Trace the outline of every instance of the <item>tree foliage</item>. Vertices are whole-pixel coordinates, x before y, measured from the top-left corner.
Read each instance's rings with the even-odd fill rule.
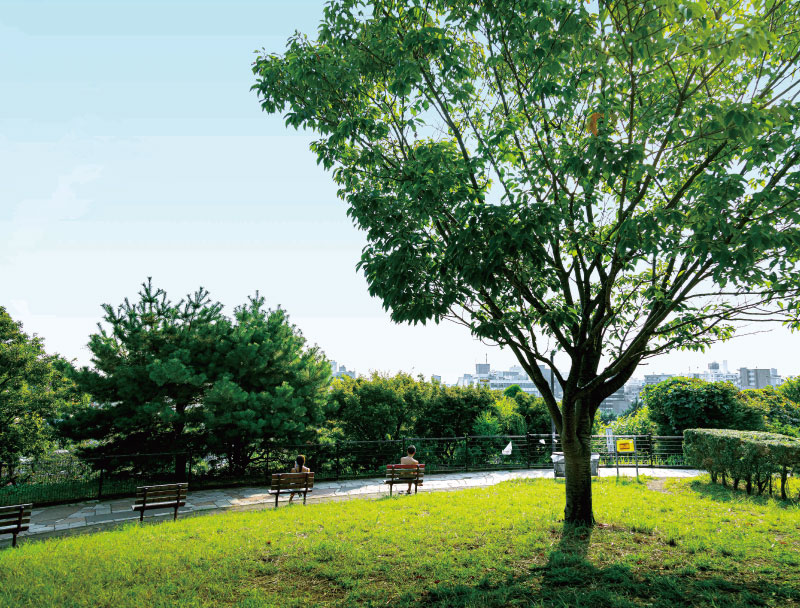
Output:
[[[222,323],[219,341],[214,345],[213,369],[214,381],[205,393],[196,421],[199,425],[204,452],[225,455],[233,471],[242,471],[275,439],[291,443],[300,443],[311,438],[322,421],[331,369],[317,347],[306,348],[304,338],[297,328],[289,323],[286,312],[280,308],[273,311],[264,309],[264,298],[256,295],[247,304],[236,309],[233,322]]]
[[[36,456],[45,452],[56,439],[52,425],[53,420],[65,414],[83,399],[65,373],[71,364],[55,355],[47,355],[41,338],[23,333],[21,323],[14,321],[4,307],[0,306],[0,463],[5,464],[6,472],[12,471],[21,458]]]
[[[747,389],[740,392],[740,398],[746,406],[758,410],[764,418],[763,427],[765,431],[789,436],[800,437],[800,404],[794,402],[787,398],[783,392],[772,387],[768,387],[761,389]],[[759,430],[757,427],[749,430]]]
[[[460,437],[471,433],[475,420],[481,413],[490,409],[497,398],[497,394],[484,386],[476,387],[447,387],[439,385],[430,393],[430,398],[423,402],[420,410],[416,413],[414,427],[414,435],[421,437]]]
[[[449,319],[467,326],[474,335],[510,348],[541,393],[564,442],[567,470],[567,521],[591,522],[589,463],[591,422],[601,402],[625,384],[641,361],[676,348],[698,349],[732,336],[737,322],[779,319],[798,324],[797,268],[800,245],[798,105],[798,0],[682,4],[676,0],[596,4],[575,0],[476,3],[469,0],[334,0],[327,5],[315,41],[299,33],[289,39],[285,54],[260,55],[253,68],[263,110],[285,113],[287,125],[318,133],[312,147],[323,167],[330,169],[355,223],[367,233],[361,264],[372,295],[379,296],[395,321],[423,322]],[[560,408],[538,364],[551,368],[564,391]],[[553,362],[558,351],[570,361],[563,375]]]
[[[431,385],[422,381],[416,382],[409,374],[401,373],[394,376],[382,375],[374,371],[370,377],[351,378],[346,376],[334,380],[330,391],[327,417],[338,422],[343,429],[346,438],[366,440],[398,439],[412,434],[415,414],[423,409],[422,405],[431,396]]]
[[[786,379],[782,385],[778,389],[779,393],[800,407],[800,376],[794,376]]]
[[[76,414],[63,422],[62,432],[74,440],[95,440],[95,444],[84,452],[92,455],[182,451],[191,448],[194,428],[188,423],[193,409],[201,405],[203,395],[210,382],[208,371],[219,336],[216,326],[224,320],[221,304],[211,301],[206,291],[201,289],[176,303],[169,300],[165,291],[155,287],[149,279],[142,287],[138,301],[132,302],[126,298],[119,307],[103,304],[105,325],[98,324],[99,331],[91,336],[89,342],[93,368],[84,367],[74,376],[78,385],[92,395],[95,405]]]
[[[762,412],[740,400],[738,387],[726,382],[706,382],[700,379],[692,378],[674,377],[654,385],[646,386],[643,392],[643,399],[651,420],[657,425],[659,434],[668,435],[682,434],[686,428],[709,428],[743,430],[761,430],[765,427]]]
[[[105,324],[89,339],[93,368],[85,367],[76,374],[77,383],[94,397],[94,406],[75,413],[61,424],[64,433],[75,440],[95,440],[84,454],[134,454],[144,452],[195,452],[225,456],[233,471],[242,471],[266,442],[276,438],[286,441],[299,441],[307,437],[308,427],[319,423],[331,368],[317,348],[305,348],[305,340],[280,308],[274,311],[264,309],[264,299],[257,295],[245,305],[236,309],[233,320],[222,314],[222,305],[212,301],[202,288],[178,302],[169,300],[164,290],[154,287],[149,279],[142,287],[137,302],[126,300],[118,307],[103,305]],[[177,474],[185,469],[185,458],[179,455],[175,464]]]

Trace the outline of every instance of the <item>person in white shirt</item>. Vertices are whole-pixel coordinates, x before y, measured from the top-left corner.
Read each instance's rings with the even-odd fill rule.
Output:
[[[407,455],[400,459],[400,464],[407,465],[418,465],[419,463],[414,457],[416,450],[415,446],[411,445],[407,447]],[[411,490],[412,482],[409,480],[407,494],[411,495]]]

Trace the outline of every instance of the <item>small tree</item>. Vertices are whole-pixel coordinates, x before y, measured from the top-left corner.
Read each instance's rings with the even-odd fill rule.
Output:
[[[323,167],[331,170],[354,221],[368,236],[360,264],[372,295],[380,297],[395,322],[456,321],[476,336],[509,347],[536,385],[561,436],[566,462],[566,522],[591,524],[591,423],[602,401],[622,387],[642,361],[677,348],[699,350],[733,335],[737,321],[798,320],[798,209],[800,104],[797,100],[798,0],[682,4],[676,0],[590,4],[581,0],[478,2],[471,0],[333,0],[327,4],[316,41],[296,33],[283,55],[261,55],[253,67],[263,109],[285,113],[287,125],[315,131],[320,137],[311,145]],[[564,391],[560,406],[538,364],[549,367]],[[554,366],[556,352],[562,352],[569,365]]]
[[[202,407],[198,411],[203,446],[208,452],[225,455],[233,471],[240,473],[275,439],[299,443],[313,436],[315,427],[321,423],[331,371],[330,365],[317,347],[305,348],[305,339],[297,328],[289,323],[284,309],[264,310],[264,298],[256,294],[247,304],[236,309],[233,323],[224,323],[219,342],[214,346],[213,368],[217,378],[205,394]]]

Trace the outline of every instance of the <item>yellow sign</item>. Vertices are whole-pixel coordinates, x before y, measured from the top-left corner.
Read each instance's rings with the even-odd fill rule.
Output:
[[[635,444],[633,439],[618,439],[616,442],[616,451],[619,453],[626,453],[635,452]]]

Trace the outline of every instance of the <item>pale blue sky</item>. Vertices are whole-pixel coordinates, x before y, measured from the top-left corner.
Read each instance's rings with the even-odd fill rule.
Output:
[[[101,315],[100,305],[131,297],[149,274],[176,299],[202,284],[230,310],[258,288],[272,306],[282,304],[312,344],[317,342],[330,357],[362,372],[372,369],[442,374],[450,382],[487,355],[497,368],[514,364],[512,355],[477,343],[463,328],[451,325],[427,328],[392,325],[355,268],[364,239],[350,224],[330,178],[307,149],[310,136],[285,129],[281,117],[264,115],[251,91],[253,50],[281,51],[294,29],[314,33],[324,4],[321,0],[199,1],[3,1],[0,5],[0,301],[27,329],[44,337],[48,349],[88,363],[87,339]],[[781,373],[800,373],[795,355],[797,338],[781,331],[716,347],[710,355],[676,354],[648,366],[653,371],[683,371],[725,357],[731,366],[778,367]]]

